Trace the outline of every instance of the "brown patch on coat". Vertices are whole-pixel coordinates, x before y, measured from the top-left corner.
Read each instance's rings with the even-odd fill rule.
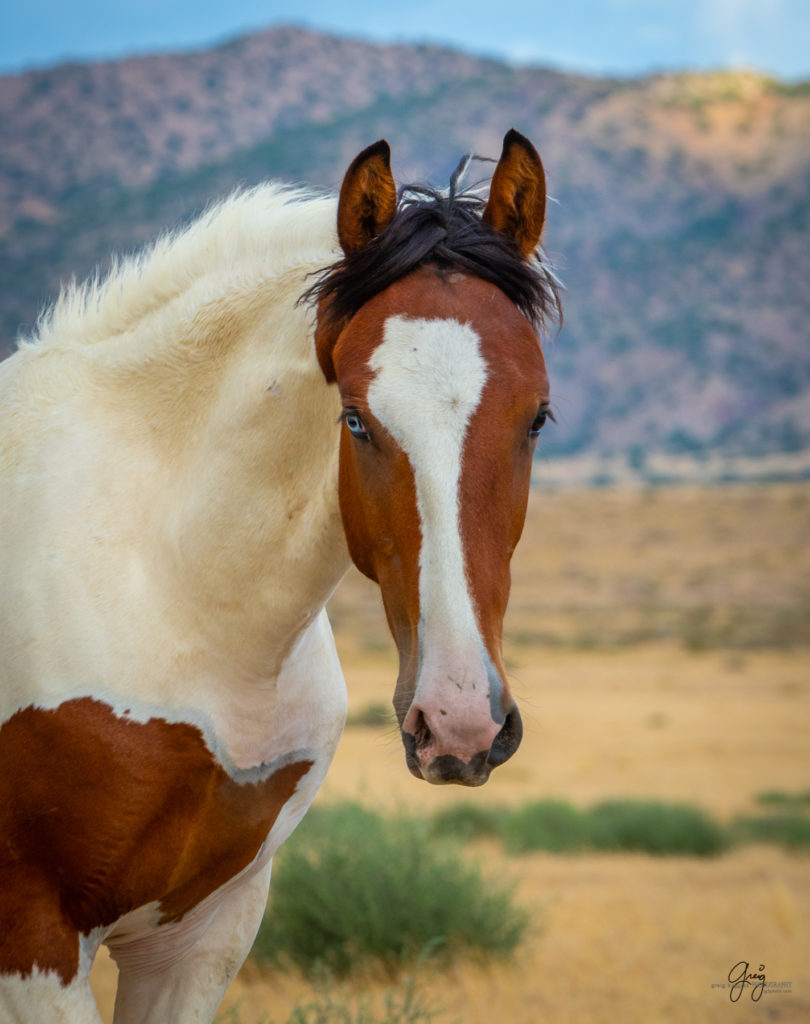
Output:
[[[70,700],[49,711],[27,706],[0,726],[0,973],[30,974],[35,967],[56,972],[67,985],[78,971],[79,937],[151,902],[159,902],[162,923],[178,920],[254,860],[280,812],[314,762],[307,759],[287,764],[262,781],[238,783],[217,763],[197,726],[154,718],[144,723],[117,716],[110,706],[88,697]]]

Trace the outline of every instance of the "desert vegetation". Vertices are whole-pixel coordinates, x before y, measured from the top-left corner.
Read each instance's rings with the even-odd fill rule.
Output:
[[[253,958],[282,967],[293,965],[309,975],[324,969],[336,976],[361,973],[371,965],[396,974],[430,952],[443,963],[467,954],[504,957],[518,946],[528,923],[528,915],[513,904],[511,888],[501,880],[485,876],[475,863],[461,856],[456,844],[445,843],[425,819],[412,815],[386,815],[350,802],[316,807],[276,861],[273,900],[254,947]]]

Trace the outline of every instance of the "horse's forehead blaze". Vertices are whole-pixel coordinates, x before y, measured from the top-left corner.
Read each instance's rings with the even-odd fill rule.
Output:
[[[501,441],[507,448],[528,412],[531,420],[540,402],[548,397],[548,382],[543,354],[534,331],[515,305],[494,285],[459,272],[443,275],[424,267],[375,298],[359,313],[338,354],[342,372],[338,374],[345,395],[370,409],[409,454],[443,446],[457,450],[456,439],[463,436],[464,456],[462,470],[468,480],[491,469],[491,465],[477,459],[478,445],[491,449]],[[470,430],[474,420],[484,422],[484,429]]]
[[[375,349],[383,339],[385,325],[392,316],[420,320],[450,320],[468,325],[479,336],[485,356],[495,364],[515,356],[525,363],[528,359],[534,365],[524,367],[534,372],[537,366],[544,372],[542,353],[535,333],[523,315],[509,298],[496,286],[481,279],[458,272],[441,274],[428,266],[413,272],[373,298],[354,316],[350,328],[337,344],[334,355],[339,364],[338,378],[347,372],[370,382],[370,370],[363,374],[363,368],[367,367]]]
[[[547,379],[541,350],[530,324],[500,290],[488,283],[460,273],[441,275],[426,267],[391,287],[362,308],[336,350],[336,366],[345,404],[367,409],[407,456],[408,473],[403,466],[388,493],[396,516],[398,508],[413,507],[405,498],[415,489],[421,531],[407,535],[418,546],[399,551],[405,560],[419,559],[419,607],[425,613],[426,577],[431,571],[455,578],[478,608],[487,604],[474,592],[504,573],[512,547],[502,539],[503,531],[482,531],[474,521],[498,508],[500,523],[520,515],[521,498],[512,484],[530,463],[512,464],[540,401],[547,397]],[[481,559],[480,541],[492,547],[484,556],[487,566],[502,565],[495,573],[469,573],[470,563]],[[485,624],[485,633],[497,631],[497,622]],[[457,555],[458,567],[448,564],[448,555]],[[362,487],[362,475],[353,477]],[[472,535],[479,541],[470,548]]]
[[[161,923],[178,920],[254,860],[280,812],[312,765],[310,760],[290,761],[258,781],[237,783],[215,759],[197,726],[155,718],[142,722],[117,715],[110,706],[91,698],[70,699],[52,710],[24,707],[0,727],[0,877],[4,878],[0,900],[0,973],[30,974],[34,967],[55,971],[66,984],[78,973],[79,935],[111,924],[133,909],[155,902],[159,905]],[[40,941],[44,930],[54,938],[45,949]],[[35,923],[26,930],[20,927],[26,916]]]
[[[455,617],[467,635],[475,635],[476,628],[469,598],[461,539],[458,498],[462,458],[468,422],[478,406],[487,378],[487,365],[481,353],[479,336],[468,324],[446,319],[418,319],[395,316],[385,322],[382,341],[369,359],[374,376],[366,397],[370,410],[407,456],[413,477],[420,532],[418,599],[421,617],[448,626]]]
[[[496,672],[500,673],[500,632],[508,591],[509,559],[522,527],[532,459],[527,433],[548,386],[541,349],[531,325],[498,288],[458,273],[442,277],[427,269],[394,286],[361,309],[336,351],[335,367],[345,404],[369,413],[369,430],[384,429],[377,453],[344,434],[341,450],[345,486],[341,493],[341,506],[355,562],[380,582],[387,612],[400,651],[402,679],[416,678],[424,649],[487,652]],[[504,678],[497,692],[509,695]],[[414,635],[417,628],[419,655],[415,655]]]
[[[367,400],[371,410],[408,455],[415,472],[440,471],[449,467],[457,474],[468,422],[478,406],[488,373],[487,364],[482,355],[479,335],[470,325],[453,319],[394,316],[385,321],[382,341],[370,356],[369,365],[374,375],[367,392]]]
[[[451,411],[466,426],[473,414],[496,414],[491,422],[492,432],[512,430],[512,419],[525,415],[524,405],[547,398],[548,381],[542,351],[532,327],[512,302],[495,285],[457,272],[443,276],[425,267],[381,293],[359,312],[335,352],[342,394],[365,405],[374,396],[379,403],[385,390],[387,404],[399,403],[398,420],[410,430],[429,431],[429,418],[438,409]],[[465,394],[471,396],[466,418],[461,416]],[[389,378],[386,384],[378,380],[383,373]]]

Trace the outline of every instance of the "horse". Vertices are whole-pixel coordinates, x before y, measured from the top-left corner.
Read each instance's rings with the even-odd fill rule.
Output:
[[[0,1022],[100,1021],[87,976],[97,950],[105,943],[119,968],[115,1023],[210,1021],[250,948],[266,906],[272,856],[301,820],[324,778],[346,720],[346,689],[324,605],[352,562],[378,585],[400,661],[394,697],[407,766],[419,780],[477,786],[516,751],[523,731],[502,658],[502,624],[509,591],[509,562],[523,527],[536,439],[549,414],[549,382],[538,336],[560,307],[553,275],[538,250],[547,207],[544,168],[532,143],[513,129],[505,137],[486,201],[475,190],[396,189],[386,141],[365,148],[347,169],[338,197],[270,183],[237,193],[101,278],[69,286],[0,370],[0,652]]]

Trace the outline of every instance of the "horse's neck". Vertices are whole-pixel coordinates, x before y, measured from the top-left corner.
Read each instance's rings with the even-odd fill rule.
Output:
[[[337,500],[339,396],[325,381],[315,358],[311,312],[295,304],[306,283],[305,272],[290,272],[255,292],[202,309],[190,327],[194,338],[179,338],[164,348],[165,374],[158,383],[150,372],[149,427],[164,461],[164,485],[157,499],[161,542],[156,557],[173,568],[171,578],[181,603],[190,604],[191,627],[200,629],[249,674],[274,674],[301,632],[322,607],[349,564]],[[120,384],[132,395],[132,368],[121,367]]]

